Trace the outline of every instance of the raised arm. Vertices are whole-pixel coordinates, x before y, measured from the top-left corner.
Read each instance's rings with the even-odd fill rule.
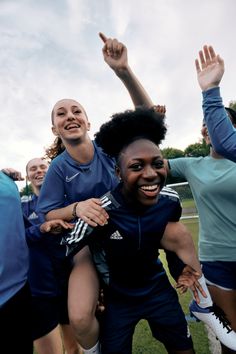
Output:
[[[124,84],[128,91],[135,107],[140,106],[144,106],[149,108],[154,105],[151,99],[148,94],[135,75],[131,69],[128,63],[127,49],[125,45],[116,39],[107,38],[103,33],[99,33],[99,35],[104,44],[103,49],[102,48],[104,60],[111,68]]]
[[[230,120],[224,107],[220,93],[219,85],[224,73],[224,61],[220,56],[215,54],[213,47],[205,45],[201,51],[199,51],[199,59],[194,60],[196,68],[198,81],[203,95],[203,110],[204,116],[213,147],[217,153],[235,162],[236,162],[236,132],[232,125]]]

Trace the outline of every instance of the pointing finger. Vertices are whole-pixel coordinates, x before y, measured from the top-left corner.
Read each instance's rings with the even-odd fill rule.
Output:
[[[106,43],[107,39],[107,38],[103,33],[99,32],[99,36],[104,43]]]

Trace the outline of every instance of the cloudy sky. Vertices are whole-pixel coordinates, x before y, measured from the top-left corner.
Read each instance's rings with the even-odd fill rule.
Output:
[[[44,155],[44,150],[53,140],[50,121],[50,114],[52,107],[57,100],[65,97],[77,99],[85,108],[92,123],[91,138],[100,125],[114,113],[132,107],[128,94],[115,75],[102,59],[102,43],[98,35],[99,30],[111,37],[115,37],[127,45],[130,65],[151,96],[154,102],[167,105],[167,114],[168,134],[162,147],[172,147],[183,149],[199,140],[202,116],[201,103],[201,93],[197,83],[194,60],[204,44],[212,44],[225,60],[226,70],[221,86],[223,99],[226,105],[232,100],[236,100],[235,80],[236,56],[235,36],[236,32],[236,0],[230,0],[88,0],[14,0],[0,0],[0,167],[13,167],[24,172],[24,166],[29,159]]]

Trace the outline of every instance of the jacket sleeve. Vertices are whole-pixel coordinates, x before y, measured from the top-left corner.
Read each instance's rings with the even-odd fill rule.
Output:
[[[41,223],[35,224],[31,223],[25,215],[24,214],[24,218],[25,230],[26,240],[28,244],[33,243],[39,241],[44,237],[46,235],[40,232],[40,227]]]
[[[222,99],[220,95],[220,87],[216,87],[203,92],[203,107],[204,119],[205,119],[213,147],[216,152],[226,158],[236,162],[236,131],[233,126],[229,118],[222,102]]]

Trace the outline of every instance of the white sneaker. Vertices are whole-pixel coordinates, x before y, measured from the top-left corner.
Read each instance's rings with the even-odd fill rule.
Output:
[[[236,350],[236,332],[233,331],[230,325],[230,323],[225,316],[224,312],[220,308],[214,304],[213,306],[205,308],[200,307],[193,299],[189,307],[191,316],[194,316],[198,320],[200,320],[208,325],[212,330],[221,343],[232,350]]]

